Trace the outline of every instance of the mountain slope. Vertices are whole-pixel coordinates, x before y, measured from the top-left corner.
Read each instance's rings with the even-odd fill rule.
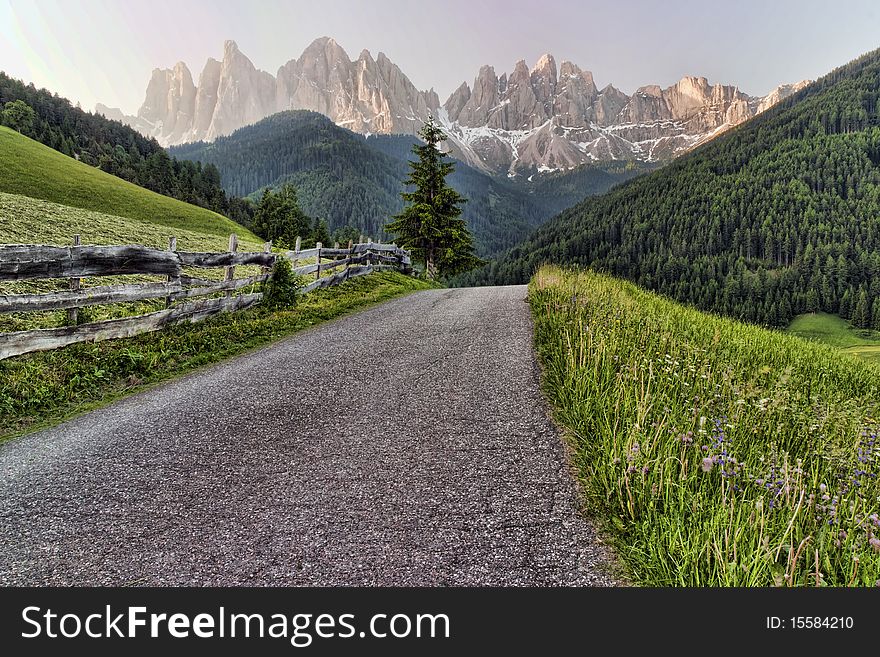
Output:
[[[408,168],[404,156],[415,141],[413,137],[364,137],[341,128],[322,115],[314,112],[298,111],[279,113],[211,143],[198,143],[171,148],[175,156],[214,164],[221,170],[221,180],[227,192],[238,195],[251,195],[266,187],[291,182],[296,186],[301,203],[307,214],[327,220],[331,230],[348,225],[375,237],[384,237],[383,226],[403,206],[399,196]],[[508,188],[460,163],[450,182],[471,200],[465,207],[465,217],[475,235],[482,255],[496,253],[524,238],[546,216],[540,214],[526,195]]]
[[[374,135],[366,138],[339,127],[321,114],[304,111],[279,113],[211,143],[195,143],[172,148],[171,152],[178,158],[198,160],[216,165],[220,169],[222,184],[229,194],[250,195],[267,186],[277,186],[288,180],[295,185],[304,210],[310,215],[328,220],[331,230],[348,225],[379,238],[388,219],[402,208],[400,196],[416,137],[401,135]],[[579,201],[587,194],[605,190],[638,171],[620,172],[595,171],[578,173],[578,185],[564,186],[558,195],[553,188],[523,186],[490,177],[459,162],[449,182],[469,200],[464,209],[464,216],[475,235],[480,255],[493,255],[517,243],[551,215],[558,205]]]
[[[166,145],[213,140],[279,111],[303,109],[321,112],[339,125],[361,134],[416,134],[429,114],[439,118],[447,131],[454,156],[485,172],[527,176],[538,172],[567,169],[584,164],[618,160],[667,161],[765,109],[801,88],[804,83],[781,85],[765,97],[749,96],[733,85],[710,84],[704,77],[686,76],[666,90],[655,84],[643,86],[629,96],[609,84],[599,90],[590,72],[564,60],[558,70],[553,56],[545,53],[531,70],[521,59],[510,74],[496,75],[492,66],[481,67],[472,87],[465,82],[441,105],[434,90],[419,91],[396,64],[381,52],[375,58],[365,49],[354,61],[334,39],[323,37],[310,44],[300,56],[279,68],[276,75],[256,69],[231,40],[225,43],[221,62],[209,58],[196,84],[187,65],[180,61],[171,69],[154,69],[138,116],[124,116],[119,110],[98,105],[97,112],[126,122]]]
[[[571,208],[537,230],[530,239],[466,281],[502,283],[523,282],[543,262],[587,265],[616,274],[700,307],[779,326],[806,310],[845,311],[844,300],[863,297],[870,308],[880,295],[880,116],[880,51],[875,51],[837,70],[736,129],[654,173],[629,182],[603,196]]]
[[[211,167],[204,168],[198,163],[181,163],[170,159],[165,150],[153,139],[149,139],[127,125],[100,115],[86,112],[72,105],[69,100],[49,91],[10,77],[0,71],[0,108],[9,102],[22,101],[34,111],[33,125],[23,130],[25,135],[55,150],[147,189],[236,218],[246,209],[233,199],[228,199],[219,187],[219,173]]]
[[[82,209],[119,216],[165,227],[172,236],[177,229],[219,237],[226,237],[235,231],[246,242],[258,243],[258,239],[236,223],[214,212],[145,189],[73,159],[5,127],[0,127],[0,192],[31,197]],[[0,242],[9,241],[1,233]]]

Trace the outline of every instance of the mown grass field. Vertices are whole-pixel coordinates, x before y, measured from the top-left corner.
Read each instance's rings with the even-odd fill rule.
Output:
[[[874,362],[880,364],[880,333],[870,330],[854,328],[851,323],[838,316],[825,313],[811,313],[798,316],[792,322],[787,329],[789,333],[808,339],[817,341],[837,347],[846,352]]]
[[[178,237],[178,249],[192,251],[225,251],[228,247],[228,236],[196,230],[173,229],[163,224],[87,210],[19,195],[0,192],[0,243],[69,245],[73,235],[80,233],[82,244],[138,244],[159,248],[167,248],[169,236]],[[61,326],[67,322],[66,310],[54,312],[0,315],[0,332]],[[154,311],[164,307],[161,300],[91,307],[81,311],[82,320],[100,320]],[[18,282],[0,282],[0,295],[30,292],[45,292],[67,288],[67,280],[39,280]],[[83,287],[136,282],[159,281],[156,277],[142,276],[88,277],[81,282]],[[256,237],[239,227],[240,250],[261,250],[264,244]],[[192,270],[187,273],[209,278],[220,278],[223,270],[213,270]],[[236,270],[241,277],[258,273],[258,267],[243,267]]]
[[[73,159],[5,127],[0,127],[0,192],[46,200],[72,207],[99,212],[168,228],[168,237],[184,231],[225,238],[235,231],[242,242],[255,244],[260,241],[242,227],[219,214],[145,189]],[[67,245],[73,235],[63,235],[46,223],[47,237],[39,230],[33,233],[27,243],[46,240],[49,233],[62,244]],[[0,233],[0,243],[9,241],[4,233]]]
[[[633,580],[640,584],[666,586],[874,586],[880,579],[880,447],[877,443],[880,367],[841,354],[836,348],[696,311],[626,283],[599,274],[544,267],[532,279],[529,296],[536,324],[536,343],[544,368],[544,384],[559,422],[568,429],[591,512],[608,529]]]
[[[261,307],[236,313],[226,313],[197,324],[182,324],[132,338],[89,344],[78,344],[54,351],[30,354],[0,361],[0,442],[12,436],[57,422],[148,386],[263,345],[300,330],[378,302],[411,292],[432,287],[429,283],[397,273],[388,272],[355,278],[336,287],[316,291],[303,297],[296,306],[288,310],[273,312]]]

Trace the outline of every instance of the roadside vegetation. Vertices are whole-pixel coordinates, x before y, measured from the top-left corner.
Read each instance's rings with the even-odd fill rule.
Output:
[[[316,291],[301,298],[294,307],[283,310],[270,310],[264,307],[216,316],[197,324],[182,324],[132,338],[74,345],[53,351],[30,354],[0,361],[0,441],[34,429],[53,424],[149,386],[264,345],[300,330],[378,302],[411,292],[432,287],[430,283],[389,271],[356,278],[336,287]]]
[[[877,442],[880,367],[842,354],[832,347],[697,311],[603,274],[544,267],[532,279],[529,296],[536,323],[536,344],[544,366],[545,386],[559,422],[567,428],[592,515],[606,526],[635,583],[657,586],[874,586],[880,579],[880,446]]]

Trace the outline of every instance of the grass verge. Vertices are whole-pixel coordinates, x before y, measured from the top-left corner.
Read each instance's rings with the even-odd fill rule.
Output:
[[[670,586],[874,585],[880,578],[880,447],[877,443],[878,367],[846,356],[831,347],[697,311],[604,275],[545,267],[531,280],[529,297],[536,323],[536,345],[544,366],[544,385],[559,422],[567,428],[591,508],[610,532],[633,581],[643,585]]]
[[[302,298],[294,309],[273,312],[260,308],[217,316],[196,324],[180,324],[161,331],[131,338],[90,344],[80,344],[53,351],[36,353],[0,361],[0,442],[17,435],[53,424],[149,386],[264,345],[302,329],[376,303],[411,292],[432,287],[429,283],[389,271],[356,278],[336,287],[316,291]]]

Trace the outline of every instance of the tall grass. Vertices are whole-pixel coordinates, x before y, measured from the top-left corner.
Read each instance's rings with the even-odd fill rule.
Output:
[[[693,310],[607,276],[545,267],[531,280],[530,298],[536,323],[536,343],[545,368],[545,385],[560,422],[569,429],[592,510],[606,523],[635,582],[649,585],[718,586],[780,586],[875,585],[880,577],[880,446],[877,442],[878,367],[843,354],[830,347]]]

